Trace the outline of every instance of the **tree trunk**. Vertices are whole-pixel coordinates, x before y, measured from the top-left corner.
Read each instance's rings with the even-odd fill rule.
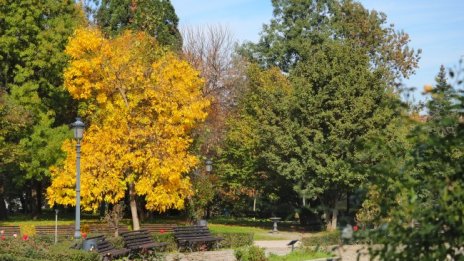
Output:
[[[256,212],[256,208],[257,198],[255,195],[253,202],[253,212]]]
[[[306,198],[303,194],[302,201],[303,206],[306,206]]]
[[[26,187],[25,204],[27,209],[27,214],[32,215],[34,211],[33,208],[36,205],[33,202],[32,192],[32,188],[28,182],[27,186]]]
[[[336,230],[337,228],[337,223],[338,213],[338,209],[334,208],[333,208],[332,212],[331,229],[332,230]]]
[[[140,224],[137,211],[136,197],[134,183],[131,183],[129,186],[130,205],[130,207],[133,225],[133,230],[140,230]]]
[[[36,200],[37,206],[37,214],[40,215],[42,214],[42,203],[43,199],[42,194],[42,181],[40,180],[41,181],[36,181],[36,192],[37,202]]]
[[[326,226],[326,230],[331,230],[331,213],[330,209],[326,208],[324,211],[325,217]]]
[[[99,216],[100,218],[104,218],[106,213],[106,202],[103,201],[100,205],[99,210]]]
[[[36,220],[38,216],[37,202],[38,198],[37,193],[38,195],[36,184],[35,184],[36,182],[31,180],[30,183],[30,203],[31,215],[33,220]]]
[[[23,194],[21,192],[20,196],[19,196],[22,209],[22,213],[25,214],[27,213],[27,205],[26,200]]]
[[[0,220],[3,220],[7,218],[7,212],[4,195],[4,188],[3,181],[4,180],[0,179]],[[2,177],[3,179],[3,176]]]
[[[350,194],[351,193],[347,192],[347,203],[346,201],[347,206],[347,210],[346,211],[349,216],[350,210]]]

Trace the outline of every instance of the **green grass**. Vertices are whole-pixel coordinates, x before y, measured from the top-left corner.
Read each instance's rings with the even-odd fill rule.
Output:
[[[283,256],[279,256],[274,254],[271,254],[268,259],[270,261],[301,261],[314,259],[332,257],[333,255],[323,252],[315,252],[307,250],[296,250],[287,255]]]
[[[211,224],[208,224],[209,229],[213,232],[218,233],[254,233],[254,240],[281,240],[285,239],[284,237],[280,237],[277,235],[269,234],[270,229],[265,229],[254,227],[243,226],[233,225]]]

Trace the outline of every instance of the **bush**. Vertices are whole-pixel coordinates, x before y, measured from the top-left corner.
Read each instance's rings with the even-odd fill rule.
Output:
[[[265,261],[267,260],[264,249],[257,246],[245,246],[247,247],[242,247],[235,250],[234,252],[235,258],[239,261]]]
[[[30,238],[29,240],[25,241],[18,239],[9,239],[0,241],[0,260],[4,261],[11,260],[17,261],[36,260],[51,260],[90,261],[99,260],[99,255],[95,253],[82,251],[78,250],[70,249],[72,242],[70,241],[62,242],[57,245],[53,245],[48,242]]]
[[[311,237],[306,237],[302,238],[302,242],[304,246],[319,246],[338,245],[340,242],[340,231],[336,230],[337,231],[330,231],[322,232],[309,236]]]
[[[156,234],[152,234],[153,238],[155,241],[156,242],[166,242],[167,244],[165,248],[165,251],[170,252],[177,251],[178,248],[176,243],[175,240],[173,233],[154,233]]]
[[[219,237],[223,237],[225,239],[220,242],[221,249],[222,248],[235,248],[239,247],[252,245],[253,243],[254,234],[252,233],[215,233],[214,235]]]
[[[271,261],[278,261],[297,260],[308,260],[325,258],[329,258],[334,256],[334,255],[328,252],[314,251],[315,250],[305,249],[300,249],[293,251],[286,255],[282,256],[270,253],[268,260]]]
[[[99,261],[100,257],[97,253],[80,250],[70,249],[70,248],[69,244],[59,244],[57,245],[51,246],[47,255],[47,260],[56,260],[79,261]]]

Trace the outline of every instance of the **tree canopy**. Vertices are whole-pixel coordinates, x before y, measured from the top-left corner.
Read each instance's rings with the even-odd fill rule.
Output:
[[[65,73],[65,86],[70,93],[85,104],[80,112],[90,124],[83,139],[82,150],[82,202],[85,209],[96,209],[101,201],[113,203],[123,199],[126,191],[145,197],[147,209],[162,212],[170,208],[183,208],[184,199],[191,194],[189,178],[184,175],[197,164],[198,159],[187,150],[192,141],[189,134],[196,123],[205,119],[209,101],[201,95],[202,81],[195,70],[171,52],[166,51],[157,44],[155,39],[142,32],[126,32],[115,38],[107,40],[98,29],[78,29],[71,39],[65,52],[71,56],[71,62]],[[68,154],[63,166],[53,169],[52,185],[47,190],[50,204],[74,204],[74,159],[72,142],[68,142],[63,145],[63,150]],[[131,206],[132,214],[137,212]]]
[[[6,148],[5,153],[14,158],[9,164],[8,174],[5,169],[0,169],[0,178],[6,175],[13,175],[8,188],[0,192],[18,196],[35,210],[40,212],[42,203],[40,199],[42,186],[47,184],[49,175],[48,167],[62,156],[58,149],[64,137],[69,134],[67,128],[59,126],[70,121],[76,112],[77,106],[63,87],[63,70],[67,61],[67,56],[63,52],[69,36],[73,33],[76,26],[84,22],[83,14],[74,1],[59,1],[55,0],[37,1],[25,1],[3,0],[0,4],[0,95],[6,106],[6,113],[0,116],[8,123],[4,126],[7,131],[0,134]],[[30,198],[23,200],[24,196],[15,189],[17,185],[27,191],[38,190],[35,194],[38,199]],[[33,193],[25,193],[28,198]],[[8,126],[16,126],[12,130]],[[13,119],[20,119],[19,123]],[[5,204],[1,200],[0,205]]]
[[[104,32],[113,37],[128,29],[139,31],[143,31],[156,38],[159,43],[163,45],[169,46],[174,50],[181,50],[182,46],[182,39],[178,27],[179,20],[171,3],[169,0],[102,0],[96,12],[96,20],[97,24]]]

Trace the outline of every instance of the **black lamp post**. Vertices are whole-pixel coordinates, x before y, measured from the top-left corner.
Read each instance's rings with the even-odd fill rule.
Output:
[[[82,121],[81,118],[77,117],[75,122],[72,125],[74,134],[74,138],[75,138],[77,142],[76,147],[76,199],[75,222],[75,231],[74,235],[75,239],[79,239],[81,237],[80,228],[80,152],[81,146],[80,142],[83,136],[85,125]]]

